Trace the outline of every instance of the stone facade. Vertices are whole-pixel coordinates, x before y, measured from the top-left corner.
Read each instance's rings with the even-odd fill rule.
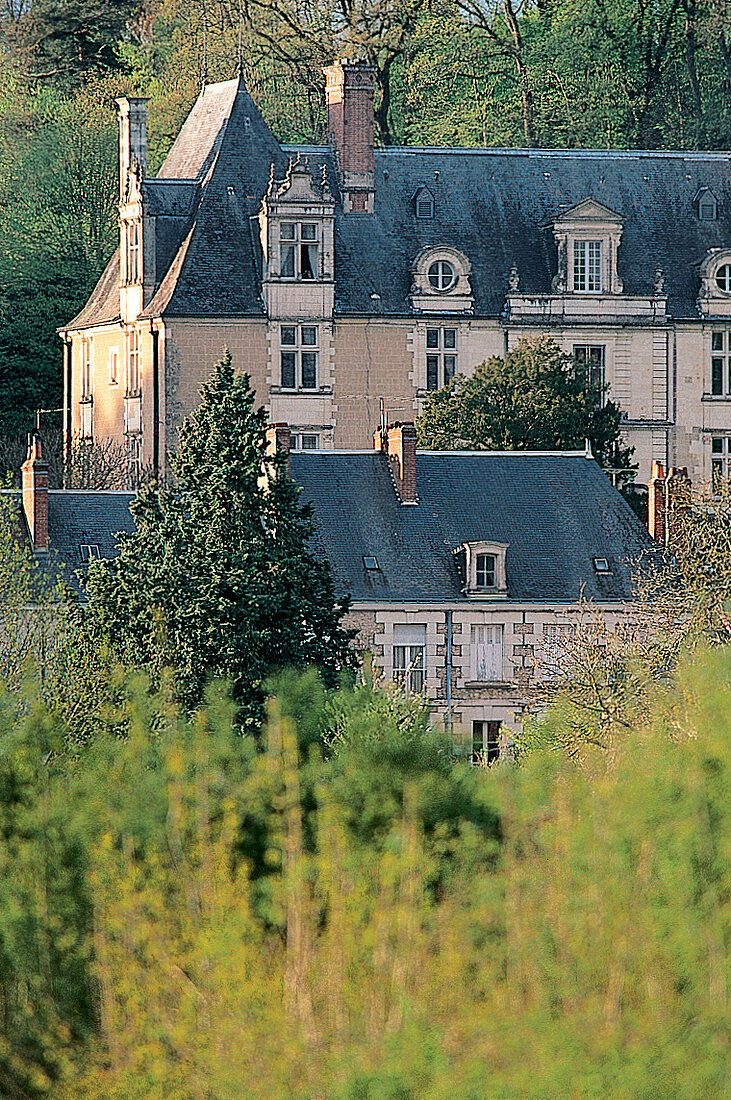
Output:
[[[487,356],[502,355],[522,337],[547,332],[565,351],[589,358],[624,413],[626,441],[635,447],[639,482],[648,482],[652,461],[687,468],[693,481],[708,478],[720,454],[731,463],[731,180],[724,155],[561,151],[400,149],[373,150],[373,73],[361,63],[341,63],[327,71],[330,147],[290,148],[278,145],[238,81],[204,89],[158,177],[146,178],[146,108],[142,99],[120,99],[120,247],[86,308],[61,332],[66,345],[66,430],[69,435],[127,440],[143,465],[161,469],[181,419],[197,404],[200,386],[227,345],[237,369],[248,371],[271,420],[290,423],[295,447],[367,448],[379,423],[418,417],[425,395],[457,371],[470,375]]]

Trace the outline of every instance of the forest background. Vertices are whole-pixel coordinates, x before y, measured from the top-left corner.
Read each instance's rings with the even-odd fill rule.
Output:
[[[54,330],[74,316],[87,297],[116,244],[116,95],[135,94],[150,96],[150,172],[156,172],[203,81],[229,80],[239,69],[274,133],[283,141],[321,141],[324,137],[323,66],[339,55],[365,56],[377,67],[377,140],[385,144],[703,149],[731,147],[731,4],[726,0],[477,0],[159,0],[141,5],[135,0],[0,0],[0,438],[29,429],[37,409],[58,409],[61,402],[61,347]],[[52,413],[42,415],[42,427],[54,424]],[[14,453],[4,465],[18,465]]]

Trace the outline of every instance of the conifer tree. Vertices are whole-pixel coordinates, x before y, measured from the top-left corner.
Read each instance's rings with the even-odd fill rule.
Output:
[[[340,625],[348,602],[336,599],[329,565],[313,556],[307,545],[313,529],[310,508],[299,504],[299,490],[287,474],[283,456],[266,456],[265,412],[256,409],[248,375],[235,375],[228,350],[202,389],[203,402],[181,428],[179,453],[171,459],[175,487],[143,487],[132,505],[136,531],[121,538],[118,558],[91,564],[87,585],[92,625],[103,627],[124,660],[156,671],[167,665],[176,669],[180,697],[189,707],[198,704],[205,683],[213,677],[228,678],[244,724],[259,723],[264,682],[272,668],[315,666],[329,685],[335,683],[341,670],[353,663],[349,632]]]

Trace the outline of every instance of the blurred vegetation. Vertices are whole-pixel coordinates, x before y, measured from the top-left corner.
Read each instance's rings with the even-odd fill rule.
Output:
[[[54,697],[44,697],[29,670],[24,686],[5,688],[0,706],[0,930],[2,1023],[0,1085],[3,1097],[69,1100],[270,1097],[419,1100],[621,1096],[726,1097],[731,1095],[728,1018],[731,869],[731,659],[723,648],[684,666],[676,689],[656,693],[646,717],[614,756],[585,757],[582,768],[552,748],[533,747],[518,766],[470,767],[430,725],[421,706],[364,680],[352,688],[326,692],[314,673],[286,674],[272,685],[262,747],[238,733],[226,688],[213,686],[198,711],[184,717],[165,678],[156,692],[144,676],[108,666],[109,697],[99,705],[94,737],[80,743]]]

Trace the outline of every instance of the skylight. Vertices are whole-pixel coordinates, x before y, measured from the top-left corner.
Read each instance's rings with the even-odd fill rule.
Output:
[[[608,560],[605,558],[594,558],[593,561],[595,571],[599,574],[609,574],[611,571]]]
[[[363,556],[363,560],[364,568],[368,571],[379,571],[379,566],[376,556],[367,555]]]

